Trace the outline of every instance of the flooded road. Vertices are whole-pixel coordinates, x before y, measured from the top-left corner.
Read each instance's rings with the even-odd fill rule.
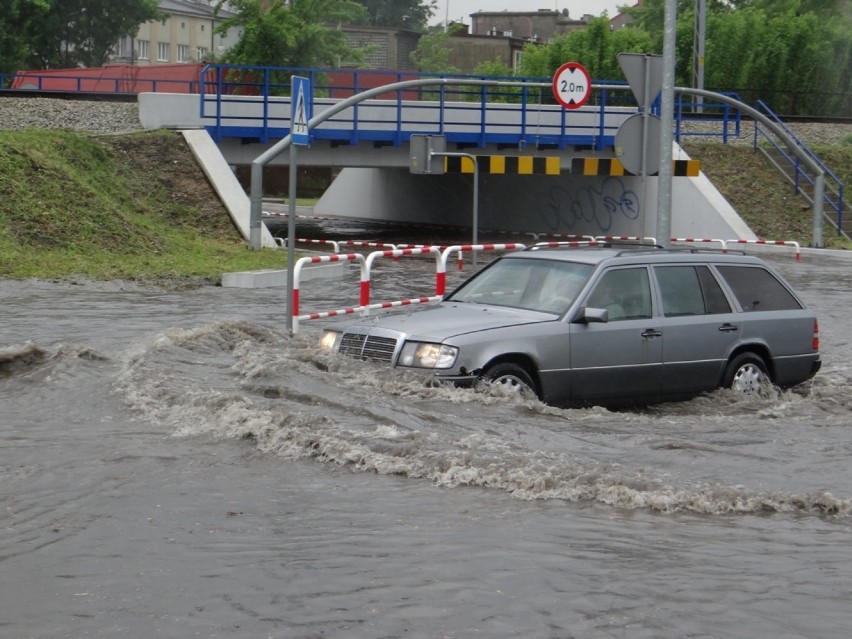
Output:
[[[286,334],[284,290],[211,288],[173,292],[112,283],[0,282],[4,304],[0,308],[0,638],[228,637],[264,638],[491,637],[543,638],[594,637],[847,637],[852,623],[852,375],[849,315],[852,304],[852,259],[806,252],[798,263],[785,253],[771,259],[819,314],[823,368],[812,384],[773,397],[738,400],[726,392],[641,411],[565,410],[486,392],[431,386],[422,379],[318,352],[315,344],[323,323],[305,323],[294,338]],[[384,264],[375,277],[373,300],[396,299],[434,291],[434,260]],[[359,272],[353,270],[342,280],[316,281],[302,287],[303,310],[337,309],[356,302]]]

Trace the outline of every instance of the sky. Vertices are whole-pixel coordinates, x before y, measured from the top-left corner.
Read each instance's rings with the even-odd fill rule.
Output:
[[[438,0],[436,12],[430,20],[430,24],[443,24],[448,16],[450,22],[463,20],[465,24],[471,25],[470,14],[482,11],[535,11],[539,9],[558,10],[568,9],[569,15],[572,19],[578,19],[587,13],[596,17],[606,10],[611,18],[618,13],[617,6],[626,4],[631,6],[635,4],[635,0]]]

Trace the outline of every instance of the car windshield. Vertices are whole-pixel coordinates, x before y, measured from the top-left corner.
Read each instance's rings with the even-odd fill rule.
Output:
[[[593,268],[589,264],[541,259],[513,259],[500,259],[463,284],[446,299],[450,301],[495,305],[561,314],[567,310],[588,280]]]

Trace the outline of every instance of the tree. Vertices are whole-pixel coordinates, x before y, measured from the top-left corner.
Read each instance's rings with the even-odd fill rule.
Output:
[[[448,30],[437,28],[421,37],[416,48],[411,54],[411,59],[417,66],[419,71],[428,73],[449,74],[456,74],[461,71],[449,63],[449,57],[451,50],[449,46],[449,39],[454,32],[462,28],[461,25],[451,25]]]
[[[749,104],[761,98],[781,114],[841,115],[852,86],[852,1],[842,0],[707,0],[707,24],[705,48],[705,89],[736,92]],[[646,0],[645,4],[626,10],[634,18],[631,26],[610,33],[604,17],[592,22],[587,28],[555,38],[547,45],[527,45],[523,51],[521,75],[549,78],[561,64],[568,61],[578,61],[588,68],[594,79],[605,80],[624,79],[616,58],[619,52],[662,53],[664,0]],[[680,86],[691,86],[695,9],[693,0],[678,0],[675,83]]]
[[[216,32],[224,34],[233,28],[241,29],[242,34],[238,42],[224,55],[224,61],[233,64],[291,67],[340,66],[342,61],[356,61],[360,54],[348,45],[343,33],[325,25],[345,23],[356,23],[365,19],[365,9],[352,0],[245,0],[230,0],[229,5],[235,15],[220,22]],[[224,0],[219,0],[215,11],[221,11]]]
[[[526,44],[522,55],[521,74],[537,77],[551,77],[562,64],[570,61],[579,62],[587,68],[593,79],[608,80],[618,80],[624,77],[617,60],[617,53],[622,52],[651,53],[653,49],[650,37],[645,31],[634,28],[625,28],[614,32],[609,29],[608,17],[604,15],[593,20],[586,29],[574,31],[556,38],[548,45]]]
[[[750,6],[726,15],[712,16],[708,23],[705,85],[713,90],[737,90],[748,103],[762,98],[774,109],[786,114],[826,114],[843,112],[843,95],[849,93],[852,70],[852,24],[838,12],[831,21],[823,19],[822,14],[802,11],[796,1],[784,13],[768,15],[762,8]]]
[[[436,0],[384,0],[355,0],[365,8],[368,14],[367,23],[374,26],[384,26],[421,31],[434,13],[436,8]]]
[[[0,0],[0,73],[14,72],[24,66],[30,55],[30,39],[33,32],[33,25],[37,23],[49,9],[49,5],[46,0]]]
[[[47,0],[50,8],[37,23],[32,23],[33,33],[30,44],[32,56],[42,68],[66,68],[80,66],[100,66],[107,61],[116,43],[121,37],[135,34],[140,25],[159,16],[158,0],[123,0],[119,3],[114,0]]]

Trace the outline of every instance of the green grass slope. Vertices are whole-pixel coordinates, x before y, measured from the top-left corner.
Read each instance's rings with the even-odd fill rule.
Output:
[[[691,158],[701,160],[701,169],[759,238],[769,240],[797,241],[803,246],[811,245],[813,221],[811,205],[801,196],[796,195],[791,183],[757,151],[748,146],[713,143],[687,143],[682,145]],[[852,146],[819,146],[813,150],[846,185],[852,184]],[[837,248],[852,248],[846,240],[838,237],[834,228],[824,224],[824,239],[827,245]]]
[[[113,136],[95,136],[69,131],[26,130],[0,132],[0,278],[58,278],[80,276],[93,278],[175,282],[188,279],[217,280],[223,272],[282,266],[284,255],[277,251],[249,251],[179,134],[167,131]]]

